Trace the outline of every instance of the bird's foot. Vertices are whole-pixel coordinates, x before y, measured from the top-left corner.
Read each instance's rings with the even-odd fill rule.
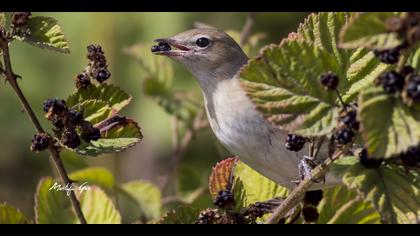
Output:
[[[303,180],[306,178],[308,178],[312,181],[316,183],[325,182],[325,177],[322,177],[317,179],[313,178],[312,173],[312,169],[313,169],[319,164],[315,159],[314,157],[306,156],[304,156],[302,160],[298,163],[299,175],[300,179]]]

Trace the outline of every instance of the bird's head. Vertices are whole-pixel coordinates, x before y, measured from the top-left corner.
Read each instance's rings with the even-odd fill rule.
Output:
[[[152,50],[155,55],[165,55],[182,64],[196,76],[200,80],[208,80],[209,77],[218,78],[230,77],[234,75],[243,64],[246,64],[248,58],[237,43],[229,35],[222,31],[212,28],[198,28],[186,31],[169,38],[156,39],[155,42],[159,42],[162,48],[155,46]],[[166,46],[170,44],[170,48]]]

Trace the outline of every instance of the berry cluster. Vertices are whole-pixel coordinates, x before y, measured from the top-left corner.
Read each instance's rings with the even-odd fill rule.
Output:
[[[110,76],[111,75],[108,69],[107,68],[107,64],[105,56],[101,46],[97,45],[90,45],[87,47],[88,53],[87,57],[90,61],[90,75],[94,78],[100,83],[102,83],[107,80]]]
[[[49,145],[50,143],[50,136],[46,133],[38,133],[33,136],[30,148],[32,150],[30,151],[36,152],[45,150]]]
[[[11,17],[11,21],[13,29],[14,28],[25,26],[27,23],[31,14],[30,12],[12,12]]]
[[[87,58],[89,59],[89,63],[85,70],[83,71],[75,77],[76,85],[77,89],[89,87],[91,84],[91,78],[95,79],[97,82],[102,83],[108,79],[111,75],[108,69],[107,61],[101,46],[97,45],[89,45],[87,48],[88,53],[87,54]]]
[[[357,106],[356,104],[352,104],[344,107],[342,111],[340,112],[338,120],[338,127],[336,131],[334,132],[333,136],[337,143],[341,145],[345,145],[351,142],[356,133],[359,129],[359,123],[357,120]]]
[[[231,191],[229,190],[221,190],[218,194],[214,201],[214,203],[217,207],[222,208],[230,208],[235,205],[235,202],[234,197]]]
[[[303,201],[304,204],[302,210],[302,214],[305,221],[306,222],[315,222],[317,221],[319,217],[319,213],[318,212],[317,207],[322,199],[323,197],[323,191],[321,190],[313,190],[315,191],[310,191],[306,192]]]
[[[337,75],[332,72],[327,72],[326,74],[322,74],[320,77],[320,81],[321,83],[326,89],[331,90],[335,90],[337,87],[339,83],[339,79]]]
[[[359,159],[360,163],[366,167],[367,168],[377,168],[382,164],[383,160],[384,159],[369,158],[367,150],[364,147],[358,154]]]
[[[77,133],[77,129],[80,130],[82,139],[87,142],[94,140],[95,141],[101,138],[100,130],[84,119],[82,113],[72,108],[68,108],[64,100],[53,98],[55,99],[49,99],[45,101],[43,109],[46,113],[45,117],[54,124],[54,131],[56,135],[60,140],[62,144],[70,148],[77,148],[81,143],[79,136]]]
[[[307,139],[301,136],[293,134],[288,134],[286,140],[285,145],[286,149],[292,151],[297,152],[301,150],[307,141]]]

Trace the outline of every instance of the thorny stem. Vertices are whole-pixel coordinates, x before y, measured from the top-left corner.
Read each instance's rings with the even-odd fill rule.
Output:
[[[32,109],[28,101],[24,95],[17,82],[18,76],[14,74],[11,64],[9,52],[9,41],[2,36],[0,36],[0,47],[3,52],[3,59],[5,66],[4,72],[6,79],[9,83],[13,89],[20,101],[26,113],[30,119],[38,133],[45,133],[38,119]],[[61,160],[59,150],[51,143],[48,148],[48,150],[54,162],[60,176],[62,180],[67,186],[71,186],[72,182],[69,178],[64,166]],[[79,203],[73,190],[70,190],[70,199],[72,204],[80,223],[85,224],[87,223],[85,218],[83,214]]]
[[[303,199],[305,194],[310,188],[314,182],[312,181],[324,177],[332,163],[342,155],[342,151],[338,151],[333,154],[331,158],[327,158],[324,162],[317,166],[312,172],[312,178],[306,178],[299,183],[299,184],[279,206],[275,209],[273,213],[270,217],[265,223],[268,224],[276,224],[291,210]]]

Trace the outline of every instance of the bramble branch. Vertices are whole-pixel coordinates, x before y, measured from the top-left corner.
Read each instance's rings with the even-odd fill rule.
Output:
[[[310,188],[314,182],[313,180],[319,179],[324,177],[332,163],[342,155],[342,151],[338,151],[333,154],[331,158],[327,158],[324,162],[317,166],[312,172],[312,178],[306,178],[299,183],[299,184],[279,206],[275,209],[273,213],[270,217],[265,223],[268,224],[277,224],[281,219],[285,217],[287,213],[295,207],[303,199],[305,194]]]
[[[9,40],[1,35],[0,36],[0,47],[3,52],[4,69],[5,70],[1,72],[4,73],[6,79],[9,83],[13,89],[15,93],[19,99],[26,113],[30,119],[38,133],[45,133],[45,132],[40,123],[29,103],[19,86],[17,82],[18,76],[13,72],[9,53]],[[53,143],[50,143],[48,149],[54,163],[62,180],[66,185],[71,186],[72,182],[69,178],[64,166],[61,160],[59,150],[55,147]],[[74,191],[70,191],[70,199],[73,207],[80,222],[80,223],[85,224],[87,223],[81,209],[80,204],[75,195]]]

